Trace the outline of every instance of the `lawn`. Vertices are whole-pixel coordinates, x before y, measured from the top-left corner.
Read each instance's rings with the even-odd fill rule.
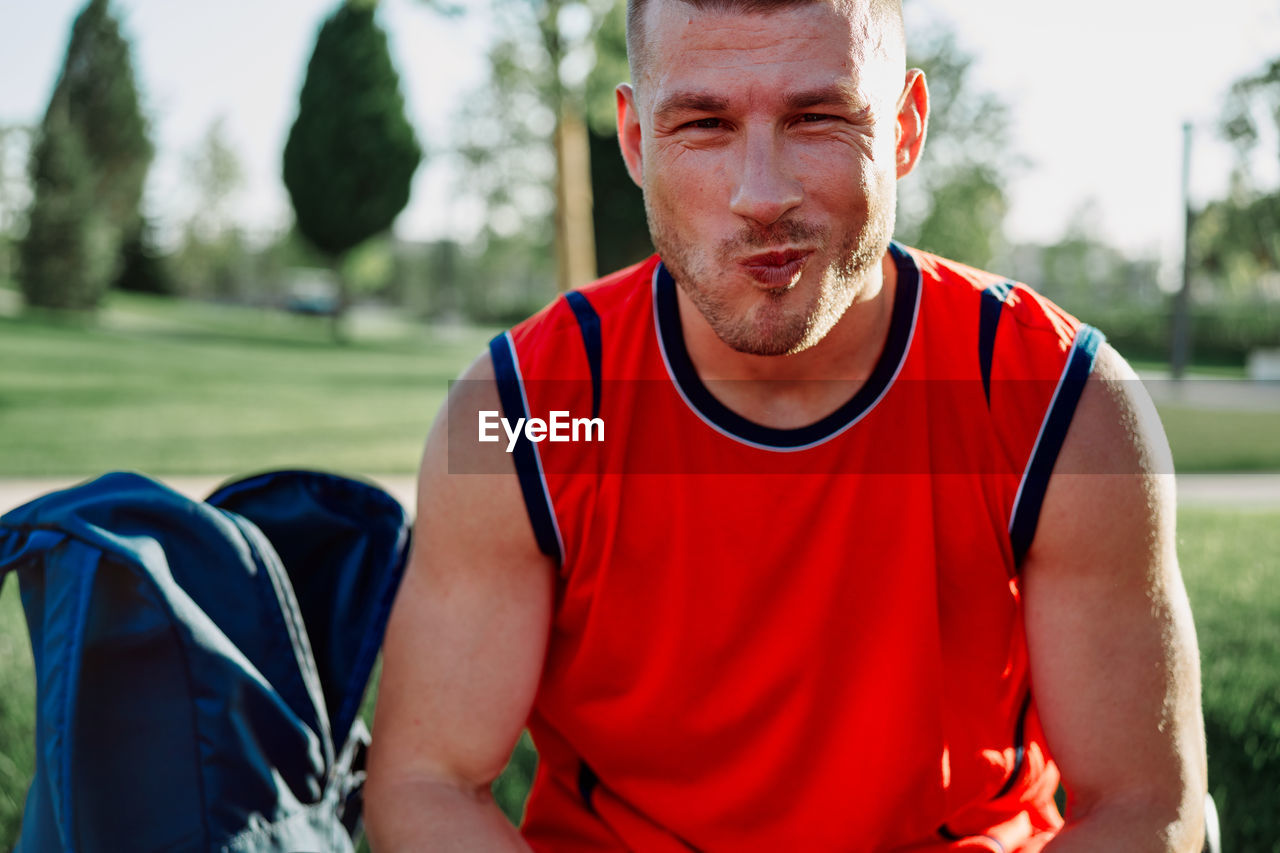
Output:
[[[35,693],[31,649],[19,600],[16,581],[0,578],[0,850],[9,850],[15,842],[25,795],[35,763]]]
[[[1180,405],[1161,404],[1159,410],[1173,454],[1176,471],[1180,473],[1203,472],[1236,472],[1266,470],[1280,470],[1280,411],[1242,411],[1192,408]]]
[[[273,467],[311,467],[368,474],[413,472],[431,419],[460,368],[482,350],[490,332],[471,330],[444,333],[408,328],[391,337],[359,338],[345,347],[331,344],[324,321],[250,310],[117,295],[100,323],[89,327],[0,317],[0,477],[93,474],[112,469],[133,469],[155,474],[232,474]]]
[[[1196,621],[1201,652],[1205,718],[1210,768],[1210,786],[1223,819],[1223,850],[1256,853],[1280,853],[1280,659],[1280,561],[1280,512],[1182,511],[1179,515],[1179,554]]]
[[[333,346],[325,320],[236,307],[115,293],[99,322],[88,326],[0,317],[0,477],[95,474],[112,469],[133,469],[152,474],[237,474],[273,467],[311,467],[363,474],[412,473],[430,420],[460,367],[481,351],[492,330],[435,331],[403,325],[388,333],[359,336],[348,346]],[[1280,409],[1253,411],[1196,408],[1174,402],[1159,404],[1179,472],[1280,469]]]

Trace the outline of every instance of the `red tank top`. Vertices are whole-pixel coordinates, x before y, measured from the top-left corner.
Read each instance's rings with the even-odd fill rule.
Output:
[[[1059,777],[1044,745],[1028,671],[1018,569],[1034,533],[1044,489],[1102,336],[1021,285],[894,244],[898,275],[888,339],[870,378],[832,415],[801,429],[773,429],[748,421],[720,404],[699,379],[682,341],[675,283],[656,257],[567,295],[490,344],[505,417],[599,417],[604,441],[519,441],[512,451],[538,544],[560,567],[546,663],[529,725],[541,758],[521,831],[537,851],[1038,850],[1062,824],[1053,800]]]

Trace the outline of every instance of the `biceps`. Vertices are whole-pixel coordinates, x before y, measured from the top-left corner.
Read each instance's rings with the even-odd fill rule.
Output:
[[[1083,800],[1165,786],[1175,793],[1194,767],[1199,729],[1198,663],[1189,607],[1173,560],[1153,569],[1155,576],[1144,579],[1142,566],[1119,565],[1085,547],[1079,557],[1111,569],[1111,577],[1074,573],[1063,563],[1053,567],[1028,565],[1025,589],[1027,631],[1034,689],[1049,745],[1072,797]]]
[[[465,787],[484,788],[501,770],[525,722],[540,676],[550,621],[553,569],[537,551],[514,476],[449,476],[438,448],[429,447],[424,464],[414,551],[389,624],[377,710],[371,771],[397,775],[424,773]]]

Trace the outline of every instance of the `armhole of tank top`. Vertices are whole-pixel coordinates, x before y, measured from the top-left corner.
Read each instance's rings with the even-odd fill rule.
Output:
[[[563,563],[563,543],[537,445],[522,434],[517,438],[512,454],[524,502],[540,551],[555,560],[558,566]],[[510,420],[529,417],[529,406],[514,341],[508,331],[491,339],[489,346],[501,406],[505,417]]]
[[[978,346],[978,355],[983,388],[988,407],[990,407],[990,386],[996,337],[1001,316],[1005,305],[1015,286],[1014,282],[1009,279],[987,286],[981,295]]]
[[[600,317],[585,295],[578,291],[570,291],[565,294],[566,301],[572,310],[578,325],[590,373],[593,395],[592,418],[599,418],[603,388],[602,375],[602,352],[603,348]]]
[[[1084,387],[1092,371],[1098,350],[1105,339],[1101,332],[1091,326],[1081,325],[1077,331],[1053,395],[1044,415],[1036,440],[1023,472],[1013,504],[1008,527],[1013,553],[1015,569],[1019,571],[1032,542],[1048,484]]]

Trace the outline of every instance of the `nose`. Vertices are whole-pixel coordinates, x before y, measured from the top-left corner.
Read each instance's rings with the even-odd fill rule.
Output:
[[[769,225],[800,204],[803,196],[800,182],[787,165],[783,143],[774,134],[765,132],[749,133],[745,136],[739,175],[729,206],[733,213],[762,225]]]

